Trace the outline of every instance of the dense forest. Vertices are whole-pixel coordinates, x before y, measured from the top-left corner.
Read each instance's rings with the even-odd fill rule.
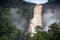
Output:
[[[31,14],[32,15],[32,11],[34,6],[32,3],[28,3],[22,0],[0,0],[0,40],[28,40],[30,38],[29,33],[28,34],[25,31],[20,31],[21,28],[18,29],[16,26],[12,21],[14,21],[17,18],[11,17],[15,15],[12,15],[13,13],[12,14],[10,13],[10,8],[12,8],[12,10],[14,9],[15,10],[16,8],[19,8],[19,11],[18,10],[16,14],[18,14],[19,15],[19,17],[22,17],[20,18],[21,19],[21,18],[26,18],[26,20],[32,18]],[[12,20],[14,18],[14,20]],[[14,12],[15,13],[15,11]],[[20,15],[22,15],[20,16]],[[33,6],[32,6],[33,5]],[[32,9],[32,10],[31,9]],[[29,13],[29,14],[28,14]],[[31,17],[30,16],[31,16]],[[18,18],[19,19],[19,18]],[[29,21],[28,21],[29,22]],[[25,29],[25,28],[24,29]],[[23,29],[22,29],[23,30]]]
[[[60,23],[55,23],[49,26],[50,28],[48,32],[43,31],[39,31],[39,28],[36,28],[37,32],[31,39],[30,33],[25,32],[28,30],[26,30],[28,27],[30,20],[31,19],[33,15],[33,11],[35,4],[29,3],[22,0],[0,0],[0,40],[60,40]],[[14,9],[19,8],[19,11],[17,11],[17,14],[22,16],[18,16],[20,17],[20,19],[18,17],[19,21],[21,19],[22,21],[21,17],[22,19],[23,17],[23,21],[25,17],[27,21],[27,23],[26,25],[23,26],[25,26],[23,31],[23,29],[21,30],[22,29],[18,27],[17,29],[16,24],[15,26],[14,22],[11,22],[15,20],[12,20],[12,15],[11,17],[12,14],[10,12],[10,8],[16,8]],[[14,19],[16,19],[15,17]],[[14,10],[14,12],[15,12],[15,11]],[[29,14],[28,15],[28,13],[29,13]]]

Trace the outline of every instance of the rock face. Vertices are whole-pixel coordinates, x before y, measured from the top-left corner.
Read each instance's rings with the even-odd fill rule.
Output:
[[[49,2],[53,1],[58,2],[60,2],[60,0],[48,0]]]
[[[15,24],[17,28],[22,29],[20,30],[28,31],[30,22],[30,19],[33,18],[33,13],[34,5],[29,3],[24,2],[26,3],[22,2],[25,4],[22,4],[18,7],[14,8],[10,8],[10,13],[12,17],[12,19],[11,19],[13,24]]]
[[[3,12],[1,14],[6,14],[4,13],[4,9],[6,9],[7,10],[8,9],[9,12],[7,13],[10,14],[10,20],[8,20],[12,23],[18,28],[22,30],[27,31],[29,28],[30,19],[33,18],[33,10],[34,10],[34,6],[35,6],[35,4],[29,3],[22,0],[7,0],[5,1],[5,0],[0,0],[1,2],[0,3],[1,5],[0,5],[0,10],[2,10],[3,9]],[[2,9],[1,8],[2,7]],[[3,8],[5,8],[3,9]]]
[[[43,14],[43,21],[42,19],[43,25],[43,30],[48,31],[49,27],[48,29],[48,26],[56,22],[60,22],[60,15],[59,17],[60,13],[60,4],[59,6],[60,2],[56,0],[57,1],[52,1],[47,3],[43,5],[43,12],[42,10]]]

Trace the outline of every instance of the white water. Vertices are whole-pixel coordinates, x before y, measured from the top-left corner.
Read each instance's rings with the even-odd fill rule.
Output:
[[[34,9],[33,18],[31,20],[29,28],[29,32],[31,33],[35,33],[35,28],[38,26],[42,26],[42,22],[41,24],[42,20],[41,21],[42,17],[42,14],[41,16],[42,10],[42,5],[37,4]]]

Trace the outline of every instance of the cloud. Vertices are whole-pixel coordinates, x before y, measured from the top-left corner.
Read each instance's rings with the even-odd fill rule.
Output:
[[[23,0],[27,2],[39,4],[48,2],[48,0]]]

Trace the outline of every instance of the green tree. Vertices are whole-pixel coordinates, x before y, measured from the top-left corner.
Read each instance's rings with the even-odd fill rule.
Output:
[[[55,23],[50,26],[50,31],[49,31],[52,35],[52,36],[51,40],[60,40],[60,23]]]
[[[1,10],[0,23],[0,40],[14,40],[12,39],[16,37],[14,37],[17,30],[15,26],[13,25],[11,25],[13,24],[9,22],[10,18],[8,11],[9,10],[5,8],[1,8],[0,10]],[[3,11],[3,12],[2,13],[2,11]]]
[[[39,33],[38,31],[32,39],[33,40],[49,40],[50,38],[49,39],[50,36],[48,32],[43,31],[39,31]]]
[[[51,28],[47,31],[49,32],[42,31],[38,31],[34,36],[32,39],[33,40],[60,40],[60,23],[54,23],[48,27]]]

